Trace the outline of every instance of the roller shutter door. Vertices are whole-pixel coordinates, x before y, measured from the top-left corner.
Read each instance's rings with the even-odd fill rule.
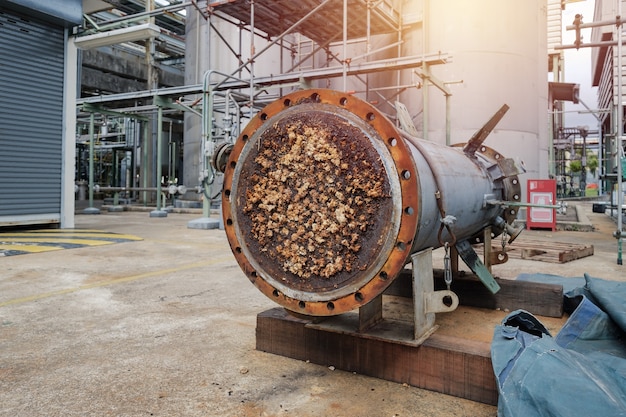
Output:
[[[63,132],[64,27],[37,20],[0,7],[0,224],[7,224],[11,218],[24,219],[39,219],[47,223],[60,220]]]

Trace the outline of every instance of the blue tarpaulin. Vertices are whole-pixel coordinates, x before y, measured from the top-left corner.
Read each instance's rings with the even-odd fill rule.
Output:
[[[491,349],[492,362],[499,390],[498,413],[499,417],[515,417],[626,416],[626,283],[602,280],[584,275],[584,285],[566,292],[564,306],[570,317],[554,338],[537,318],[527,312],[519,310],[510,314],[496,327]],[[569,278],[564,278],[569,283],[574,282]],[[553,284],[557,279],[552,275]]]

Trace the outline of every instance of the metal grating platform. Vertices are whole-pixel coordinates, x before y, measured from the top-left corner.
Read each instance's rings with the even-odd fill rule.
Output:
[[[335,41],[342,40],[343,14],[343,0],[272,0],[254,3],[254,27],[266,33],[271,37],[280,35],[309,13],[315,8],[326,2],[319,10],[297,26],[296,31],[320,44]],[[369,22],[370,34],[377,34],[388,33],[398,30],[400,22],[400,13],[386,1],[378,2],[376,6],[371,8],[371,17]],[[348,38],[366,37],[368,28],[367,13],[368,6],[366,0],[348,0]],[[208,3],[208,7],[215,12],[220,12],[235,18],[247,25],[251,25],[251,5],[249,0],[215,0]]]

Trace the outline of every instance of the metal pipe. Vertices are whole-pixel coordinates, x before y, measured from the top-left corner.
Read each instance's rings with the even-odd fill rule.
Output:
[[[343,0],[343,18],[342,22],[343,32],[342,63],[343,71],[342,77],[343,85],[343,91],[347,91],[347,70],[349,63],[347,55],[347,49],[348,27],[348,0]]]
[[[161,195],[162,185],[162,136],[163,114],[163,108],[159,106],[158,108],[157,125],[157,162],[156,177],[157,199],[156,210],[160,211],[162,207]]]
[[[339,314],[364,305],[381,294],[402,270],[412,254],[427,248],[482,239],[483,228],[490,227],[497,236],[516,218],[518,208],[492,204],[488,201],[521,202],[521,190],[516,163],[482,144],[491,124],[480,130],[465,147],[450,147],[408,136],[370,104],[344,92],[316,89],[292,93],[268,105],[250,121],[233,146],[225,171],[222,204],[226,234],[236,259],[247,276],[264,294],[290,310],[304,314],[323,316]]]
[[[148,174],[149,170],[148,165],[148,159],[149,151],[148,153],[149,135],[149,125],[147,121],[143,125],[143,130],[142,155],[141,167],[142,175],[142,183],[144,188],[147,188],[148,184]],[[143,198],[144,206],[147,206],[147,193],[143,191]]]
[[[160,192],[158,187],[134,187],[112,186],[98,186],[97,189],[102,192],[124,192],[137,191],[154,192],[158,192],[165,193],[170,191],[165,190],[161,188]]]
[[[95,145],[94,147],[95,135],[95,127],[94,129],[95,121],[95,117],[94,113],[90,113],[89,134],[90,139],[89,144],[89,208],[94,208],[94,153]]]
[[[622,221],[623,203],[623,184],[622,161],[623,146],[622,142],[623,138],[623,86],[622,79],[623,75],[622,38],[622,22],[621,18],[622,8],[622,1],[618,0],[618,15],[616,27],[618,46],[618,64],[617,68],[618,88],[617,97],[618,95],[617,136],[617,202],[618,207],[617,216],[617,229],[615,235],[617,239],[617,265],[623,265],[622,252],[622,239],[623,225]]]

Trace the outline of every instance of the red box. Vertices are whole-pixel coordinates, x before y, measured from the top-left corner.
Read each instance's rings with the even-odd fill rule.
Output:
[[[531,204],[548,205],[556,205],[556,180],[544,180],[532,179],[527,181],[527,203]],[[527,212],[526,229],[537,228],[548,228],[553,231],[556,230],[556,209],[552,208],[534,207],[528,207]]]

